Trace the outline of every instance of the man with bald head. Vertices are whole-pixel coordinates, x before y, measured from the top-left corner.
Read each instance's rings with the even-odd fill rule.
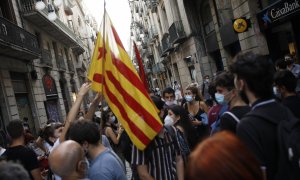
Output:
[[[55,148],[51,153],[49,157],[49,162],[51,169],[55,174],[59,175],[62,179],[63,180],[72,180],[85,179],[87,175],[88,169],[88,163],[85,158],[84,152],[82,148],[77,142],[70,140],[69,140],[62,143]]]

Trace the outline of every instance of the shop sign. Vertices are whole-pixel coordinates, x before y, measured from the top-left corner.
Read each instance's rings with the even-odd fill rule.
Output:
[[[242,33],[248,30],[249,24],[250,26],[250,21],[244,17],[242,17],[240,18],[234,19],[233,22],[233,28],[236,33]]]
[[[44,75],[42,79],[45,92],[45,93],[47,97],[50,96],[57,96],[57,92],[56,85],[54,80],[51,76],[46,74],[47,75]]]
[[[266,29],[267,28],[271,25],[277,21],[281,20],[290,16],[293,15],[300,10],[300,7],[299,0],[282,0],[284,1],[279,1],[269,7],[265,9],[261,12],[257,14],[257,16],[261,26]]]

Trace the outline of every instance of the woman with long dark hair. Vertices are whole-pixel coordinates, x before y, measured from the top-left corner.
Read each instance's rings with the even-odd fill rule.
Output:
[[[195,129],[196,129],[198,138],[201,140],[208,136],[209,135],[208,120],[207,114],[208,110],[208,108],[203,100],[197,87],[191,86],[189,86],[185,91],[185,96],[186,102],[183,106],[186,111],[188,111],[191,122]]]
[[[197,138],[195,135],[196,131],[192,125],[187,112],[184,108],[178,105],[174,105],[176,106],[171,106],[168,111],[168,115],[172,118],[173,122],[173,126],[175,127],[176,136],[181,153],[185,162],[186,162],[188,156],[191,150],[196,146],[197,142]]]

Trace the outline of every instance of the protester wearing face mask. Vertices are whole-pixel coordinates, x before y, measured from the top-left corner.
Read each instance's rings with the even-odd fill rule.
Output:
[[[187,112],[183,107],[176,105],[171,107],[168,111],[168,117],[170,117],[170,121],[168,122],[165,121],[165,126],[173,126],[176,133],[176,137],[178,142],[182,157],[186,165],[188,157],[190,153],[197,143],[198,140],[196,136],[195,137],[196,132],[192,125]]]
[[[211,97],[208,90],[210,85],[210,79],[208,75],[207,74],[204,78],[204,79],[201,89],[202,96],[203,96],[205,100],[211,99]]]
[[[177,101],[175,99],[175,93],[174,89],[170,88],[172,87],[166,87],[168,88],[164,89],[163,94],[163,99],[165,103],[164,109],[165,108],[169,106],[176,105],[177,103]]]
[[[114,124],[116,120],[116,118],[114,114],[109,110],[105,112],[104,111],[103,125],[103,129],[102,127],[103,133],[103,135],[106,135],[113,149],[116,150],[117,145],[118,145],[121,132],[123,129],[122,130],[120,126],[118,130],[119,133],[115,133],[112,127]]]
[[[163,94],[163,99],[165,103],[164,108],[164,113],[165,115],[163,117],[164,121],[167,121],[167,123],[170,119],[170,117],[168,117],[167,112],[170,107],[177,104],[177,101],[175,99],[175,93],[174,89],[170,88],[172,87],[168,87],[164,89]]]
[[[300,113],[299,109],[300,105],[300,97],[297,96],[295,91],[297,84],[297,80],[295,76],[290,71],[286,70],[283,71],[277,72],[275,73],[274,80],[275,88],[279,95],[279,96],[282,100],[282,104],[289,108],[295,116],[299,119],[300,119]]]
[[[243,101],[234,85],[234,77],[231,73],[227,72],[222,72],[224,73],[219,74],[216,79],[215,81],[217,93],[215,95],[217,102],[222,105],[227,105],[229,106],[229,110],[223,113],[220,120],[220,130],[228,130],[234,133],[236,133],[236,127],[242,117],[251,110],[249,106]]]
[[[193,126],[196,128],[198,138],[201,139],[205,138],[208,134],[209,129],[208,128],[208,122],[207,113],[208,109],[205,103],[202,99],[200,95],[199,91],[197,87],[195,87],[191,86],[187,88],[185,92],[185,97],[186,103],[182,105],[186,111],[188,111],[190,118],[192,121]]]
[[[286,54],[285,59],[287,65],[287,69],[292,72],[295,77],[296,77],[297,81],[296,89],[295,89],[297,94],[300,95],[300,65],[295,63],[295,60],[290,56],[292,55],[287,55]]]

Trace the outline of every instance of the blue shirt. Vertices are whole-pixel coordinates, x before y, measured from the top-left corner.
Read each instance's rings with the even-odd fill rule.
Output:
[[[125,169],[123,163],[115,153],[109,149],[106,148],[106,150],[99,154],[91,163],[91,165],[89,169],[88,176],[90,180],[127,180],[127,178],[125,174]]]
[[[108,139],[105,135],[102,135],[102,143],[105,147],[110,149],[111,151],[112,149]]]

